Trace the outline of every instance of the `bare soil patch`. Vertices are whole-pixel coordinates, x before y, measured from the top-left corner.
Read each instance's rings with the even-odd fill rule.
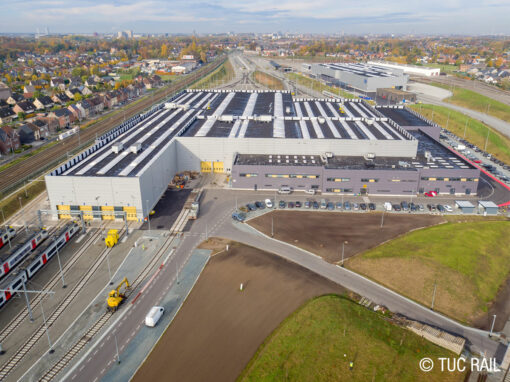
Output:
[[[343,294],[345,290],[340,286],[280,257],[240,244],[234,243],[228,252],[224,252],[212,257],[189,296],[171,325],[160,340],[149,357],[133,378],[133,382],[158,381],[234,381],[250,360],[268,335],[290,314],[310,298],[329,293]],[[244,291],[239,290],[240,282],[245,285]]]
[[[250,225],[267,235],[271,235],[271,220],[273,216],[275,239],[290,243],[320,256],[329,262],[334,263],[341,261],[342,255],[342,243],[344,243],[344,260],[412,230],[446,222],[443,217],[430,215],[384,214],[383,228],[381,228],[382,213],[351,213],[308,211],[293,211],[285,210],[266,214],[249,221]]]

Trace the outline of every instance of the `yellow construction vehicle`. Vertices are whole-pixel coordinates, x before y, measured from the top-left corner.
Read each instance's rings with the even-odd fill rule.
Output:
[[[126,277],[121,282],[117,287],[117,288],[110,291],[107,300],[107,310],[111,312],[115,312],[123,302],[124,301],[126,297],[124,293],[120,293],[120,291],[121,287],[125,284],[127,291],[130,287],[130,285]]]
[[[114,229],[110,229],[108,232],[106,239],[105,237],[105,242],[106,246],[110,248],[114,246],[118,243],[119,237],[118,230]]]

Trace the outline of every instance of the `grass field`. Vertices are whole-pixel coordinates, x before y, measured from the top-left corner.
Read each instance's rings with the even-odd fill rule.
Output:
[[[287,77],[302,86],[307,87],[311,89],[316,91],[321,92],[325,90],[338,95],[339,97],[351,99],[352,98],[356,98],[356,96],[346,91],[336,87],[327,86],[316,80],[296,73],[286,73]]]
[[[285,320],[261,346],[237,381],[400,381],[462,381],[464,376],[459,373],[442,373],[436,368],[428,373],[421,372],[418,364],[421,358],[453,357],[453,354],[428,342],[422,338],[389,322],[379,314],[371,311],[345,298],[333,294],[310,300]],[[354,364],[352,370],[348,367],[351,360]]]
[[[469,117],[461,113],[450,109],[446,107],[426,104],[418,104],[416,105],[410,105],[410,107],[424,116],[461,137],[464,137],[464,132],[466,132],[465,139],[483,149],[485,144],[489,127],[485,124],[479,121]],[[507,137],[492,129],[490,129],[489,138],[487,146],[487,151],[494,155],[498,158],[506,162],[510,162],[510,138]],[[466,127],[466,120],[467,122],[467,130]]]
[[[453,90],[453,96],[444,101],[473,110],[485,113],[506,121],[510,121],[510,105],[497,101],[489,97],[480,94],[474,91],[458,87],[454,87]],[[435,82],[432,85],[452,91],[451,87],[448,85]]]
[[[462,322],[472,323],[484,316],[510,272],[510,253],[507,246],[507,239],[510,235],[510,221],[504,220],[487,221],[476,219],[468,219],[464,221],[456,221],[452,218],[450,222],[412,232],[350,259],[345,263],[347,267],[372,279],[427,306],[431,305],[434,287],[437,282],[437,290],[434,308]]]
[[[428,67],[435,68],[440,68],[442,72],[450,74],[456,71],[459,71],[459,65],[439,64],[432,63],[428,63],[422,66]]]
[[[283,84],[281,80],[269,74],[258,71],[254,71],[253,74],[253,80],[261,84],[265,87],[272,90],[284,90],[284,88]]]
[[[40,194],[45,191],[45,183],[42,177],[40,179],[21,189],[14,194],[9,197],[0,200],[0,209],[3,213],[0,217],[2,219],[5,217],[6,220],[20,209],[20,203],[19,198],[21,198],[22,205],[25,205]],[[0,222],[3,224],[3,220]]]
[[[194,85],[189,88],[198,89],[202,89],[213,88],[226,82],[233,78],[235,74],[232,66],[230,60],[226,60],[225,63],[218,68],[210,74],[194,84]]]

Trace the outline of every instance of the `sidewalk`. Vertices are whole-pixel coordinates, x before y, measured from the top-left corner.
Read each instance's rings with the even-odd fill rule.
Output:
[[[121,364],[115,363],[100,381],[106,382],[127,381],[131,379],[138,369],[143,363],[171,323],[183,304],[210,258],[210,250],[199,250],[194,250],[188,262],[182,270],[179,276],[179,283],[173,285],[169,291],[159,303],[159,305],[165,307],[165,312],[156,327],[150,328],[143,325],[137,334],[120,355]]]

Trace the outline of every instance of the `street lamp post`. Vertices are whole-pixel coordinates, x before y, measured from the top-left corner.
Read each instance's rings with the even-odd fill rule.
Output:
[[[489,335],[489,337],[491,337],[493,333],[494,325],[495,325],[496,315],[493,315],[493,319],[490,332]]]
[[[45,330],[49,346],[50,350],[49,349],[49,354],[53,354],[54,352],[53,346],[51,341],[50,338],[47,323],[43,307],[43,300],[41,300],[41,306],[42,316],[45,328]]]
[[[60,258],[59,253],[58,244],[56,239],[55,236],[53,240],[56,246],[56,251],[57,257],[60,273],[61,278],[62,282],[62,288],[66,288],[67,287],[65,283],[62,267]]]
[[[345,241],[343,241],[342,244],[342,251],[341,266],[344,267],[344,256],[345,248],[345,244],[349,242]]]
[[[382,229],[384,222],[384,218],[385,210],[383,210],[381,218],[381,222],[380,226]]]

